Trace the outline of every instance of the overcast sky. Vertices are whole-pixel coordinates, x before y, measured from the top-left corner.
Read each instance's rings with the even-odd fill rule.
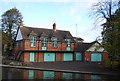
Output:
[[[58,31],[59,30],[65,30],[70,31],[73,36],[76,37],[76,36],[79,37],[83,38],[85,42],[91,42],[95,40],[98,36],[100,36],[101,29],[102,28],[98,27],[95,28],[93,23],[94,19],[91,19],[89,16],[91,10],[90,9],[93,4],[98,1],[96,0],[0,0],[0,11],[1,9],[0,14],[1,15],[6,11],[12,8],[16,7],[21,13],[23,17],[24,24],[25,26],[34,27],[45,28],[52,29],[53,22],[54,23],[56,23]]]

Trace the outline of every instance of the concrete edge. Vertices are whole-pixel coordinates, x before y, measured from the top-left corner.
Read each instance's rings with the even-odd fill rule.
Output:
[[[6,65],[0,64],[1,67],[16,68],[21,69],[36,70],[40,70],[45,71],[46,70],[47,71],[51,71],[64,72],[77,73],[79,73],[86,74],[84,73],[88,74],[92,74],[103,75],[120,75],[117,73],[106,73],[92,72],[80,71],[68,70],[64,70],[56,69],[42,68],[30,67],[24,66],[20,66]]]

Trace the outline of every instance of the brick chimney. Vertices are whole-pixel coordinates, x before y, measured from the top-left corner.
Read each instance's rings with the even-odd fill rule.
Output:
[[[53,30],[56,31],[56,23],[54,23],[53,26]]]

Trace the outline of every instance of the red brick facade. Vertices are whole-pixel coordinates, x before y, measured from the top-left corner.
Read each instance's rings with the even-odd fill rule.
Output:
[[[54,58],[55,62],[66,61],[65,59],[73,59],[69,61],[91,61],[91,53],[85,53],[87,49],[89,49],[92,44],[94,43],[85,43],[78,41],[81,40],[81,39],[74,38],[70,33],[69,31],[58,30],[57,31],[55,26],[54,29],[50,29],[34,28],[26,27],[22,27],[21,29],[20,27],[21,33],[23,35],[21,35],[21,39],[16,41],[16,45],[15,45],[13,50],[13,54],[15,54],[16,58],[16,60],[19,60],[25,62],[30,62],[30,53],[34,53],[34,56],[31,56],[34,58],[34,62],[44,62],[45,58],[44,60],[45,53],[53,53],[55,54]],[[106,60],[108,57],[108,55],[104,53],[102,55],[102,60]],[[57,46],[56,47],[52,47],[54,46],[54,42],[57,42]],[[44,44],[45,41],[45,47],[47,47],[43,50],[42,48]],[[76,56],[76,52],[77,53],[83,54],[80,56],[81,55]],[[68,55],[70,58],[65,57],[65,54],[70,54]],[[81,59],[82,57],[82,60],[79,60],[79,58]],[[35,43],[33,44],[33,40]],[[19,38],[20,36],[16,37]],[[31,46],[31,45],[34,45],[32,47]],[[76,39],[78,40],[77,42]],[[53,41],[56,40],[58,41]],[[71,48],[66,48],[69,47]],[[32,43],[31,42],[32,39]]]
[[[30,41],[28,40],[24,41],[21,42],[23,43],[21,48],[20,43],[22,43],[18,41],[19,46],[15,46],[14,48],[14,52],[16,55],[19,50],[23,50],[26,51],[25,50],[42,51],[42,46],[41,42],[36,42],[36,47],[30,47]],[[56,53],[55,51],[66,51],[66,43],[60,43],[56,44],[59,46],[57,48],[53,48],[52,46],[52,42],[48,43],[47,44],[47,50],[45,51],[54,51],[55,52],[55,60],[56,62],[63,61],[63,54],[65,53]],[[34,55],[35,61],[33,62],[44,62],[44,53],[36,52],[35,53],[35,57]],[[23,53],[21,54],[20,61],[29,62],[31,61],[29,61],[30,59],[30,52],[25,52]],[[70,50],[71,49],[70,51],[74,51],[75,48],[74,43],[71,43],[70,47],[71,46]],[[74,59],[74,55],[73,53],[73,57]]]
[[[91,62],[91,54],[96,53],[98,53],[102,55],[101,60],[102,58],[102,61],[108,60],[108,55],[109,54],[105,53],[94,52],[90,53],[85,53],[84,56],[85,54],[84,61]]]

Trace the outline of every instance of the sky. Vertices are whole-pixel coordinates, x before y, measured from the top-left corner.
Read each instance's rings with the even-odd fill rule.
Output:
[[[76,37],[80,37],[85,40],[83,41],[85,42],[90,42],[95,41],[97,37],[101,35],[101,27],[94,27],[94,25],[93,23],[95,22],[89,15],[91,11],[91,7],[95,2],[96,4],[97,0],[18,0],[0,0],[0,15],[1,15],[6,11],[12,8],[16,7],[21,13],[23,17],[23,23],[25,26],[41,28],[52,29],[53,27],[52,28],[53,23],[56,23],[56,29],[60,30],[64,30],[69,31],[71,32],[72,36]]]

